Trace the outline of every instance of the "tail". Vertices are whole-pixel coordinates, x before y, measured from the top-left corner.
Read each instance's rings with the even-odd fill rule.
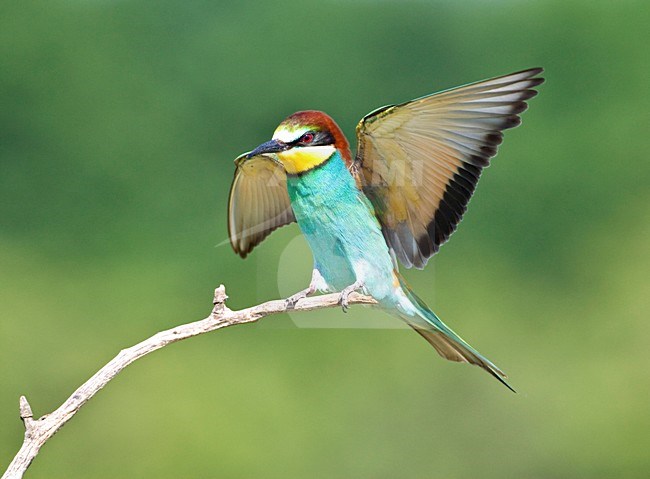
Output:
[[[499,368],[473,348],[438,318],[428,307],[410,288],[402,277],[398,275],[401,288],[405,295],[401,303],[396,306],[401,318],[428,342],[432,345],[441,356],[451,361],[464,362],[479,366],[485,370],[513,392],[517,392],[505,381],[506,376]]]

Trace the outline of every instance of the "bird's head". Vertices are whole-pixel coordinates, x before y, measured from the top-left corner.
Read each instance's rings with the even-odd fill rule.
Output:
[[[260,145],[247,156],[250,157],[265,153],[275,153],[280,162],[288,174],[300,174],[310,170],[327,161],[337,150],[346,163],[350,164],[351,156],[348,142],[341,130],[331,117],[322,112],[310,110],[297,112],[286,118],[276,129],[271,140]]]

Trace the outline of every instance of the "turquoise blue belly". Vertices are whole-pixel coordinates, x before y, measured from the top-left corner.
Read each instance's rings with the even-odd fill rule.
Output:
[[[337,153],[325,164],[300,176],[288,176],[288,190],[296,219],[312,250],[316,267],[330,287],[334,290],[339,291],[355,282],[361,265],[366,277],[364,281],[367,291],[378,299],[386,296],[393,288],[393,265],[384,239],[379,226],[363,194],[359,192],[353,179],[339,155]]]

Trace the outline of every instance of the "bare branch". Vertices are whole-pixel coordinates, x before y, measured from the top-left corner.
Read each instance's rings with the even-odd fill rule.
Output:
[[[238,311],[232,311],[225,304],[226,297],[225,288],[223,284],[215,290],[213,312],[204,319],[165,330],[129,348],[123,350],[76,390],[58,409],[37,419],[33,419],[32,409],[24,395],[20,399],[20,417],[26,426],[23,444],[1,479],[17,479],[21,478],[43,445],[66,423],[79,411],[81,407],[112,380],[116,375],[133,362],[148,354],[175,342],[226,327],[234,325],[254,322],[266,316],[289,311],[308,311],[339,306],[340,294],[332,294],[302,299],[291,309],[285,300],[275,300]],[[349,304],[376,304],[375,299],[354,292],[349,298]]]

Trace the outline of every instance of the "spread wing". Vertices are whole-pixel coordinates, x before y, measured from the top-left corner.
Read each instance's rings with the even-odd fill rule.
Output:
[[[230,192],[228,207],[228,226],[230,242],[235,252],[243,258],[275,229],[295,221],[287,191],[286,174],[273,155],[263,154],[246,159],[246,153],[235,159],[236,169]]]
[[[538,94],[533,88],[544,81],[537,77],[543,70],[535,68],[437,93],[399,105],[384,107],[367,115],[357,126],[358,150],[352,170],[360,182],[364,191],[374,206],[386,240],[404,267],[424,268],[428,260],[451,235],[460,221],[475,188],[482,170],[496,153],[503,137],[502,130],[520,125],[520,115],[527,107],[525,101]]]

